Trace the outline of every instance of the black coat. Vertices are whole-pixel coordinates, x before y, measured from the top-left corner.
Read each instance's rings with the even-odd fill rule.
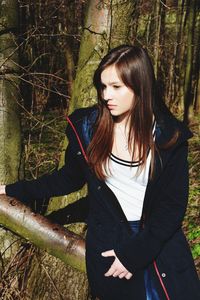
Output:
[[[181,227],[188,200],[188,186],[187,139],[191,137],[190,131],[170,114],[160,112],[156,117],[155,141],[160,153],[156,155],[156,167],[153,180],[149,180],[145,196],[139,233],[133,238],[129,224],[115,196],[104,181],[99,180],[91,171],[88,166],[74,132],[69,125],[67,129],[67,134],[69,141],[69,145],[66,151],[66,163],[61,169],[31,182],[22,181],[6,186],[7,195],[14,196],[25,202],[29,200],[68,194],[79,189],[87,182],[88,186],[89,211],[86,241],[86,262],[88,278],[93,295],[98,297],[102,300],[146,300],[144,282],[144,268],[149,268],[155,282],[161,300],[200,300],[199,282],[190,250]],[[74,125],[81,140],[83,146],[86,150],[91,138],[93,125],[97,115],[97,109],[94,107],[75,111],[70,118]],[[103,276],[108,269],[115,258],[109,257],[102,257],[101,252],[113,249],[121,262],[134,276],[129,280]],[[177,129],[180,133],[177,143],[167,149],[162,149],[162,145],[169,141]],[[165,290],[170,298],[166,298]]]

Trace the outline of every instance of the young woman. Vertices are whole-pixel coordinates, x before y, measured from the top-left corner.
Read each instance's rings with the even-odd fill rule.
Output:
[[[86,258],[87,272],[93,298],[97,298],[101,300],[188,300],[200,300],[199,282],[190,250],[181,227],[187,204],[188,194],[187,140],[191,137],[190,131],[179,121],[175,119],[157,95],[156,86],[152,64],[146,51],[142,48],[124,45],[111,50],[102,60],[94,75],[94,84],[97,90],[98,98],[98,106],[77,110],[70,116],[67,131],[69,145],[66,151],[66,162],[63,168],[50,174],[33,181],[21,181],[1,188],[3,193],[6,188],[6,194],[18,198],[25,202],[30,200],[67,194],[79,189],[87,182],[88,186],[88,193],[89,211],[87,220],[88,226],[86,241]]]

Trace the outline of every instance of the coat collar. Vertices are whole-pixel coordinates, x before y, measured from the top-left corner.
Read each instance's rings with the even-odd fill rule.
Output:
[[[165,113],[167,114],[160,113],[159,117],[156,120],[156,133],[155,131],[156,137],[156,144],[160,149],[164,148],[164,145],[168,143],[174,136],[175,135],[177,135],[177,139],[173,146],[173,148],[184,142],[190,138],[192,137],[192,133],[184,123],[178,120],[170,113]]]
[[[165,144],[170,141],[176,132],[178,133],[178,137],[174,147],[192,137],[192,133],[184,123],[176,119],[169,111],[170,110],[165,109],[160,111],[155,116],[156,122],[155,135],[155,139],[157,147],[162,149]],[[76,128],[85,147],[87,147],[92,137],[94,126],[99,114],[99,111],[97,105],[86,108],[78,109],[69,117]]]

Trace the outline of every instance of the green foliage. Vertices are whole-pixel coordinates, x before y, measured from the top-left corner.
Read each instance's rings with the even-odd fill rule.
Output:
[[[200,217],[199,219],[200,214],[199,209],[200,203],[200,189],[199,185],[200,173],[199,147],[200,142],[199,129],[199,115],[193,119],[193,122],[190,127],[193,133],[193,137],[189,142],[189,153],[188,160],[189,164],[190,186],[188,206],[186,215],[183,224],[183,228],[191,248],[193,257],[194,258],[198,273],[200,273],[200,268],[199,264],[200,256]]]
[[[196,259],[200,257],[200,243],[199,243],[195,245],[194,246],[192,250],[193,258]]]
[[[192,246],[191,246],[193,257],[194,259],[198,259],[196,258],[200,257],[200,227],[193,223],[190,223],[188,227],[189,227],[189,230],[187,234],[187,237]]]

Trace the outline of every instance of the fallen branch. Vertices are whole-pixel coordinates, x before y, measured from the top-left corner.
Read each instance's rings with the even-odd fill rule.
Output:
[[[14,198],[8,197],[4,195],[0,195],[0,224],[29,241],[38,247],[45,250],[50,254],[60,259],[69,265],[85,273],[85,243],[83,238],[61,226],[57,224],[54,224],[44,217],[31,211],[31,209],[23,204],[19,201]]]

